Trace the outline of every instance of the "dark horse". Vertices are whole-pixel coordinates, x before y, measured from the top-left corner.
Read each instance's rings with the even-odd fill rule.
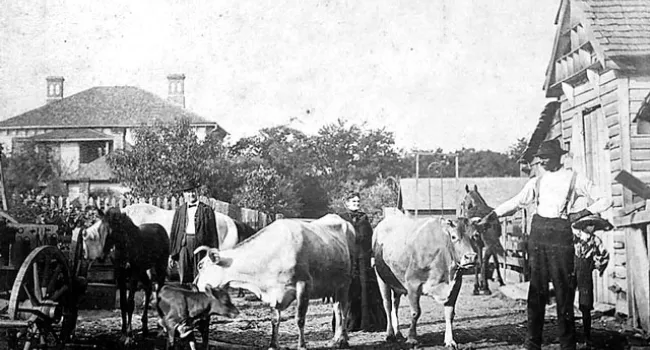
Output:
[[[480,234],[472,236],[474,245],[477,250],[479,260],[480,268],[475,268],[475,282],[474,295],[485,294],[491,294],[487,281],[487,266],[491,257],[493,258],[497,275],[498,281],[501,286],[505,285],[500,272],[499,267],[498,255],[504,255],[504,249],[500,242],[501,230],[501,225],[498,218],[491,219],[486,227],[479,227],[474,223],[494,209],[486,204],[486,202],[479,192],[476,184],[472,190],[466,185],[466,194],[460,206],[459,218],[465,218]]]
[[[141,282],[145,295],[144,310],[142,317],[142,332],[145,337],[148,333],[148,308],[150,303],[152,288],[152,278],[157,282],[156,294],[160,291],[165,281],[169,254],[169,238],[163,226],[156,224],[142,224],[138,228],[127,215],[121,212],[119,208],[110,208],[105,214],[100,212],[101,221],[98,229],[100,237],[104,237],[103,253],[106,255],[112,252],[116,284],[119,289],[121,314],[122,318],[122,339],[127,346],[132,344],[132,316],[134,309],[134,296]],[[147,274],[151,270],[152,275]]]

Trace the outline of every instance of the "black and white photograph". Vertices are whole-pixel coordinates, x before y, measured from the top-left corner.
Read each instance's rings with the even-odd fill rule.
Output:
[[[63,349],[369,349],[644,350],[650,345],[650,0],[290,0],[22,1],[0,1],[0,350]]]

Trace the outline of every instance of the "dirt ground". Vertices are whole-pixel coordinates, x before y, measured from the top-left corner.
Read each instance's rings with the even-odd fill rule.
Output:
[[[526,333],[526,319],[525,302],[509,299],[499,292],[496,284],[490,286],[494,292],[491,296],[472,296],[472,279],[466,277],[457,303],[454,336],[461,349],[520,349]],[[233,348],[237,345],[245,345],[254,348],[267,348],[270,337],[271,309],[259,302],[237,297],[232,292],[233,301],[240,309],[241,315],[235,319],[213,318],[210,340],[220,341],[220,345],[212,348]],[[77,327],[75,343],[70,349],[80,348],[111,349],[118,348],[120,321],[119,310],[111,311],[82,311]],[[648,346],[646,335],[626,326],[623,321],[614,317],[596,315],[593,322],[596,349],[629,349],[633,346]],[[423,313],[418,324],[420,349],[445,349],[443,342],[444,330],[443,307],[425,296],[422,300]],[[310,303],[305,330],[309,349],[327,349],[330,338],[331,305],[314,300]],[[350,336],[350,346],[355,349],[408,349],[405,343],[385,344],[383,332],[352,332]],[[283,348],[296,349],[297,327],[293,319],[296,303],[283,313],[280,331],[280,344]],[[150,312],[149,327],[153,334],[145,339],[138,332],[136,349],[164,349],[165,339],[157,334],[157,314]],[[554,307],[549,305],[545,327],[545,349],[559,349]],[[409,321],[409,307],[404,297],[399,312],[402,332],[406,335]],[[140,315],[134,315],[134,327],[139,330],[141,326]],[[581,320],[576,321],[579,335],[582,330]],[[4,348],[0,339],[0,349]],[[230,343],[232,347],[223,344]]]

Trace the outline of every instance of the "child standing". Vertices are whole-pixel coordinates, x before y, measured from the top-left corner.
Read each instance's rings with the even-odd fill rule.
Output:
[[[593,278],[592,271],[595,269],[599,271],[600,276],[602,276],[609,262],[609,253],[604,247],[601,239],[595,235],[595,231],[608,231],[613,228],[613,224],[597,215],[590,215],[579,220],[573,224],[574,232],[575,258],[574,269],[578,294],[579,306],[582,316],[585,342],[588,349],[592,348],[591,333],[591,311],[594,305]]]

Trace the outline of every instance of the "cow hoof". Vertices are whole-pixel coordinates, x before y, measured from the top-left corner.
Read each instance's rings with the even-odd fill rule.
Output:
[[[406,341],[406,344],[413,347],[417,347],[417,346],[419,343],[417,339],[409,337]]]
[[[501,286],[505,286],[506,284],[501,280],[499,280],[499,285]]]
[[[482,292],[483,295],[490,295],[492,294],[491,291],[492,290],[486,289],[485,288]]]
[[[332,348],[341,349],[346,349],[350,347],[347,339],[340,339],[333,341],[331,345]]]
[[[456,342],[455,341],[451,341],[449,342],[445,342],[445,347],[450,348],[456,350],[458,349],[458,346]]]

